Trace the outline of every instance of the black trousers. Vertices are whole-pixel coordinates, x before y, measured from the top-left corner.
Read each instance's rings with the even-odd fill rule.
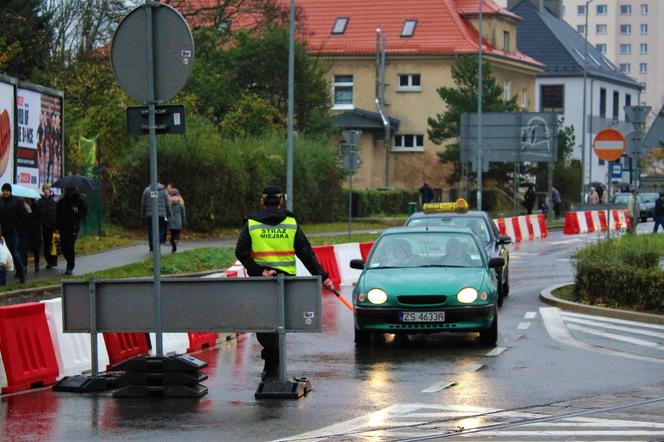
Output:
[[[60,230],[61,247],[63,255],[67,262],[67,270],[72,271],[75,266],[75,243],[77,239],[78,230]]]
[[[261,357],[267,364],[276,366],[279,362],[278,333],[257,333],[256,335],[259,342],[263,347],[263,349],[261,352]]]
[[[181,229],[170,229],[170,244],[172,245],[173,251],[174,249],[175,251],[177,242],[179,242],[181,233]]]
[[[51,226],[47,226],[43,225],[42,228],[43,248],[44,258],[47,264],[53,266],[57,266],[57,255],[51,255],[51,249],[53,234],[55,229]]]

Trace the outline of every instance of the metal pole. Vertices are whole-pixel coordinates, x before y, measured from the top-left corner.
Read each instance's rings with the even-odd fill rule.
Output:
[[[641,134],[642,128],[645,122],[645,117],[641,118],[642,117],[641,102],[641,91],[640,87],[637,93],[637,98],[639,109],[638,115],[640,117],[637,122],[636,127],[636,132],[637,140],[635,156],[636,158],[634,186],[635,188],[635,198],[638,198],[638,194],[640,182],[640,161],[641,139]],[[640,212],[636,218],[638,219],[640,216]]]
[[[586,131],[587,117],[587,110],[586,106],[587,96],[587,70],[588,48],[588,10],[589,4],[594,0],[586,0],[585,7],[585,32],[584,30],[585,48],[584,66],[583,73],[583,93],[582,116],[582,157],[581,164],[582,168],[580,196],[580,203],[584,203],[585,185],[586,159],[586,139],[587,135]]]
[[[287,153],[287,167],[286,204],[287,210],[293,210],[293,175],[294,153],[293,123],[294,121],[294,90],[295,50],[295,0],[290,0],[290,19],[289,42],[288,71],[288,94]]]
[[[478,75],[478,133],[477,140],[478,144],[477,165],[477,210],[482,210],[482,112],[483,78],[483,37],[482,33],[483,23],[483,4],[484,0],[479,0],[479,47],[478,62],[479,66]]]
[[[348,210],[348,239],[351,243],[352,221],[352,177],[353,173],[352,170],[353,150],[351,150],[351,169],[349,172],[349,187]]]
[[[282,274],[277,275],[278,295],[279,321],[279,325],[277,331],[278,335],[279,357],[279,378],[281,382],[285,382],[287,374],[286,371],[286,359],[285,326],[285,292],[284,275]]]
[[[153,20],[153,1],[147,0],[146,5],[147,58],[148,74],[147,78],[148,92],[149,141],[150,147],[150,172],[151,182],[150,187],[152,236],[151,236],[153,255],[154,296],[156,331],[156,355],[160,357],[164,355],[163,354],[161,305],[160,286],[160,245],[158,211],[157,168],[157,147],[155,127],[155,98],[154,75]]]
[[[97,317],[96,312],[96,282],[94,276],[89,278],[90,312],[90,327],[91,331],[90,335],[91,343],[91,372],[92,376],[98,376],[98,362],[97,331],[96,333],[97,326],[96,322]]]

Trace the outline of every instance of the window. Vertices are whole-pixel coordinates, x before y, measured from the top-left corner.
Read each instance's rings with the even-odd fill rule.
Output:
[[[394,150],[423,150],[424,144],[424,136],[420,134],[402,134],[398,135],[395,135],[394,142]]]
[[[421,74],[398,74],[398,90],[405,91],[421,91]]]
[[[643,54],[647,54],[648,52],[648,44],[646,43],[641,43],[640,46],[640,53]]]
[[[585,5],[578,5],[577,8],[577,14],[580,15],[585,16],[586,12],[586,8]]]
[[[334,109],[353,109],[353,75],[334,75],[333,92],[334,101],[333,106]]]
[[[641,24],[640,27],[640,31],[641,35],[647,35],[648,33],[648,24]]]
[[[619,110],[620,108],[619,103],[620,105],[619,98],[619,92],[614,90],[613,95],[613,103],[612,115],[614,120],[618,120],[619,116]]]
[[[632,11],[631,5],[627,4],[622,4],[624,5],[620,5],[620,14],[623,15],[631,15]]]
[[[600,93],[599,116],[605,119],[606,115],[607,97],[607,93],[606,89],[602,88],[600,89]]]
[[[648,4],[642,4],[640,5],[641,15],[648,15]]]
[[[343,34],[345,31],[349,18],[347,17],[337,17],[337,18],[333,27],[332,34]]]
[[[631,54],[631,44],[620,44],[620,49],[619,51],[621,55],[626,55]]]
[[[626,94],[625,97],[625,106],[631,106],[631,102],[632,98],[631,94]]]
[[[601,35],[605,35],[607,32],[607,25],[605,24],[600,24],[596,25],[596,34]]]
[[[607,45],[605,44],[597,44],[596,47],[598,51],[602,54],[606,54],[607,49]]]
[[[540,111],[545,112],[555,112],[560,114],[564,113],[564,85],[542,85],[540,90],[541,94],[541,107]]]
[[[417,20],[412,19],[410,20],[406,20],[404,23],[401,34],[401,37],[408,37],[413,36]]]
[[[577,25],[577,30],[581,35],[585,35],[586,31],[586,29],[585,25]]]
[[[506,51],[510,51],[510,33],[507,31],[503,31],[503,49]]]
[[[631,33],[631,25],[629,24],[622,24],[624,25],[620,25],[620,34],[623,35],[630,35]]]
[[[522,89],[521,98],[521,106],[523,109],[527,109],[529,105],[528,100],[528,90],[526,89]]]
[[[608,10],[606,3],[601,5],[597,5],[596,8],[596,14],[599,15],[606,15]]]
[[[621,63],[619,66],[621,72],[626,73],[630,73],[631,71],[631,65],[628,63]]]
[[[647,73],[648,68],[647,67],[647,63],[640,63],[640,73],[643,74]]]
[[[511,85],[511,81],[509,80],[505,80],[503,84],[503,86],[504,100],[507,101],[511,99],[512,97]]]

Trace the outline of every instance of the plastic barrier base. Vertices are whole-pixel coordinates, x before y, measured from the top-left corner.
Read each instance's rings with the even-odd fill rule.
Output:
[[[105,391],[121,387],[126,384],[125,380],[126,376],[125,373],[112,372],[108,372],[94,376],[86,376],[82,375],[70,376],[64,378],[55,384],[52,389],[58,392],[89,393]]]
[[[312,385],[308,378],[293,378],[292,380],[282,381],[277,379],[268,381],[262,381],[259,386],[255,394],[255,399],[298,399],[309,393],[312,389]]]

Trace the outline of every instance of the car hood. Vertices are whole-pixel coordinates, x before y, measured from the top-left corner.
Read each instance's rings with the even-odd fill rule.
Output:
[[[480,290],[486,277],[486,270],[482,268],[467,268],[433,267],[431,268],[402,268],[380,269],[366,269],[358,288],[365,291],[375,288],[380,288],[387,292],[402,295],[413,295],[436,294],[454,295],[463,288],[470,287]]]

